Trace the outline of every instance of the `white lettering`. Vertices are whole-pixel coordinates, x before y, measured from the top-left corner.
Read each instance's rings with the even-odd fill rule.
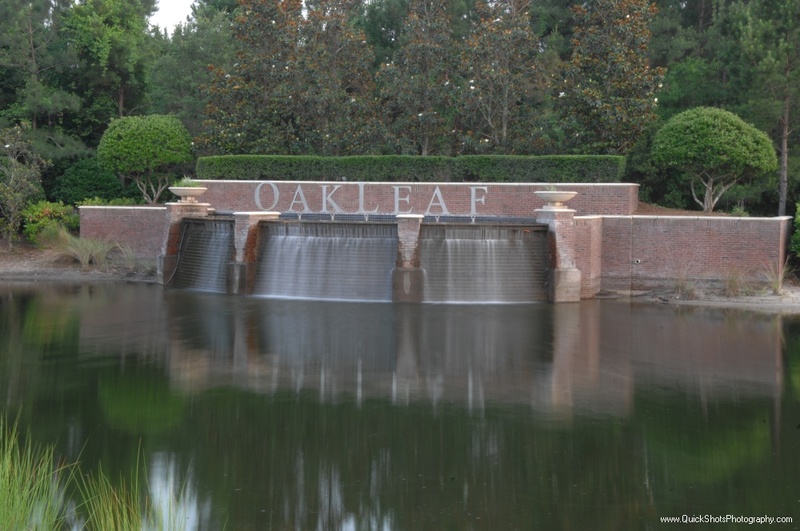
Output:
[[[379,211],[379,207],[377,207],[371,211],[367,211],[365,207],[364,200],[364,189],[367,183],[360,182],[357,183],[358,187],[358,209],[359,207],[358,213],[365,214],[372,213],[376,213]]]
[[[440,188],[436,185],[433,195],[426,211],[426,215],[432,215],[431,208],[437,205],[441,210],[440,215],[449,215],[449,212],[442,197]]]
[[[402,201],[409,205],[410,201],[410,197],[408,194],[402,197],[400,195],[400,189],[404,189],[410,193],[412,187],[408,186],[393,186],[395,194],[394,205],[394,214],[408,214],[412,212],[412,209],[410,208],[404,211],[400,211],[400,202]]]
[[[262,182],[258,184],[255,190],[255,202],[258,209],[263,210],[270,211],[276,208],[279,199],[279,191],[277,186],[272,182]],[[273,201],[268,207],[264,207],[261,201],[261,188],[266,184],[271,188],[273,196]]]
[[[303,192],[301,186],[302,185],[298,185],[291,203],[288,210],[293,212],[294,205],[298,203],[303,206],[303,212],[311,212]]]
[[[470,189],[470,216],[477,216],[477,202],[485,206],[485,194],[488,193],[488,187],[484,186],[471,186]],[[478,198],[477,194],[478,189],[485,193]]]
[[[328,205],[332,206],[334,213],[339,213],[343,212],[343,211],[336,202],[333,201],[332,196],[342,185],[334,185],[333,189],[329,194],[327,190],[329,185],[321,185],[323,201],[322,202],[322,213],[328,213]]]

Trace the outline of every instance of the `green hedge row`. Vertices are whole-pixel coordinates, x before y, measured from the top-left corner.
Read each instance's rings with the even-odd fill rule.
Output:
[[[197,179],[331,181],[338,180],[384,182],[550,182],[598,183],[621,182],[625,169],[625,158],[617,156],[478,156],[444,157],[397,156],[363,156],[341,157],[258,155],[205,156],[197,160]]]

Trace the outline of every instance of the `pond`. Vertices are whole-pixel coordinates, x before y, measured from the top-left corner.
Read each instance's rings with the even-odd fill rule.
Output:
[[[564,304],[469,305],[314,302],[241,297],[172,290],[146,284],[58,284],[14,282],[0,284],[0,390],[6,415],[20,419],[21,429],[88,471],[101,465],[113,477],[131,474],[140,456],[147,470],[147,488],[155,501],[183,514],[187,530],[321,529],[654,529],[663,527],[660,517],[721,518],[794,516],[794,523],[779,527],[796,530],[800,520],[800,322],[778,316],[612,300]]]

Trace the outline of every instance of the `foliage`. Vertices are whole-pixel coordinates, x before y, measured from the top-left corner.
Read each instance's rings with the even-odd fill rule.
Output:
[[[0,150],[4,156],[0,161],[0,229],[6,238],[9,248],[13,248],[13,242],[17,237],[23,219],[22,212],[29,202],[43,195],[40,179],[41,173],[46,166],[46,162],[37,154],[32,151],[30,144],[24,137],[24,129],[20,127],[14,127],[9,129],[0,130]]]
[[[707,212],[711,212],[722,195],[736,183],[755,180],[777,169],[777,159],[769,137],[730,112],[713,108],[696,108],[679,114],[670,119],[654,136],[652,148],[652,157],[655,164],[662,169],[673,168],[687,173],[692,176],[691,188],[693,199]],[[702,201],[698,196],[695,184],[702,185]]]
[[[302,50],[297,60],[301,83],[295,94],[298,101],[298,108],[295,118],[299,135],[303,140],[303,152],[320,155],[345,155],[369,152],[385,135],[382,129],[374,96],[375,89],[370,67],[372,55],[366,41],[366,36],[351,23],[359,3],[353,0],[319,0],[308,6],[305,20],[301,27]]]
[[[798,203],[796,213],[794,219],[794,230],[792,234],[790,243],[789,248],[791,252],[800,257],[800,205]]]
[[[538,157],[516,156],[471,156],[449,157],[386,156],[338,157],[236,155],[232,156],[200,157],[196,170],[199,179],[284,180],[407,181],[437,182],[446,181],[525,182],[619,182],[625,170],[625,158],[617,156],[550,156]]]
[[[380,93],[384,103],[384,115],[388,125],[396,140],[395,151],[403,154],[432,155],[449,155],[452,150],[453,115],[452,110],[456,95],[456,58],[449,34],[449,23],[443,3],[435,0],[410,0],[408,15],[400,32],[400,47],[391,62],[383,64],[378,74]]]
[[[184,177],[171,185],[177,187],[200,187],[203,185],[197,181],[193,179]]]
[[[756,0],[748,2],[739,2],[739,8],[743,14],[740,25],[741,39],[745,56],[755,65],[754,93],[753,98],[762,102],[760,106],[771,110],[771,125],[777,129],[780,158],[779,189],[779,204],[778,215],[785,216],[788,191],[789,153],[791,125],[796,119],[797,108],[800,103],[800,34],[797,30],[796,20],[800,20],[800,3],[795,0]]]
[[[272,2],[263,2],[256,0],[242,0],[234,18],[232,31],[235,39],[237,61],[229,68],[214,66],[211,70],[213,78],[206,93],[207,105],[204,134],[197,138],[201,148],[217,153],[302,153],[301,133],[295,118],[296,105],[295,92],[302,82],[298,68],[302,6],[300,0],[279,0]]]
[[[87,198],[98,197],[109,199],[122,196],[124,192],[122,184],[112,171],[103,170],[95,157],[82,159],[70,166],[56,182],[51,194],[53,199],[69,204],[75,204]]]
[[[32,242],[37,243],[37,237],[45,227],[52,226],[61,226],[68,230],[73,231],[77,229],[79,225],[79,216],[75,211],[73,207],[65,205],[61,202],[38,201],[38,202],[31,204],[23,210],[24,224],[23,234]]]
[[[112,121],[102,138],[98,147],[98,160],[101,166],[133,180],[146,202],[150,204],[157,202],[161,194],[173,180],[173,174],[192,159],[192,145],[188,132],[181,122],[173,116],[150,115],[148,116],[130,116]]]
[[[107,199],[98,197],[94,197],[85,199],[76,203],[76,206],[134,206],[140,204],[140,202],[133,198],[119,198]]]
[[[152,58],[150,49],[152,45],[147,33],[147,18],[155,9],[155,2],[151,0],[95,0],[88,2],[78,2],[69,9],[64,18],[64,32],[68,45],[77,56],[75,63],[80,71],[70,73],[69,84],[83,98],[84,104],[80,112],[73,116],[71,125],[79,136],[91,145],[96,145],[106,125],[114,117],[126,116],[143,104],[146,93],[146,65]]]
[[[575,21],[572,58],[563,75],[563,82],[555,86],[558,93],[557,106],[571,127],[571,143],[583,152],[613,154],[628,154],[645,128],[655,119],[656,95],[663,76],[663,69],[650,67],[647,54],[651,34],[648,26],[656,11],[655,6],[646,0],[622,0],[611,2],[603,0],[593,0],[573,7]]]
[[[234,42],[231,29],[232,15],[228,12],[206,7],[197,11],[194,19],[185,24],[177,26],[170,39],[159,39],[157,56],[150,65],[149,78],[149,88],[150,112],[157,114],[174,114],[185,124],[193,138],[203,133],[203,116],[207,102],[203,96],[203,88],[212,82],[213,76],[209,66],[214,65],[227,71],[235,61]]]
[[[513,143],[516,139],[527,138],[527,133],[532,127],[532,111],[535,89],[545,87],[545,78],[535,62],[535,58],[539,43],[532,31],[527,10],[520,3],[513,0],[488,3],[479,2],[476,7],[480,19],[473,31],[464,41],[462,48],[460,70],[466,81],[461,90],[460,99],[464,114],[462,129],[466,128],[466,136],[477,152],[514,153]]]

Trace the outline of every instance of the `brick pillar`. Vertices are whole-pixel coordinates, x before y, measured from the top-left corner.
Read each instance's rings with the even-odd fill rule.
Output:
[[[228,267],[228,281],[227,292],[233,294],[248,294],[252,292],[257,266],[259,243],[259,232],[258,227],[260,221],[276,221],[280,217],[280,212],[262,212],[234,212],[234,231],[235,261],[230,263]]]
[[[412,214],[397,215],[398,249],[396,267],[392,272],[393,302],[422,302],[424,293],[424,271],[420,268],[419,253],[419,237],[421,224],[424,216]]]
[[[575,302],[580,300],[581,271],[577,269],[575,261],[576,229],[574,218],[575,211],[563,206],[554,206],[548,205],[543,208],[535,210],[536,221],[548,225],[550,237],[554,245],[554,254],[552,268],[549,281],[549,293],[551,302]]]
[[[160,255],[157,261],[157,282],[168,285],[175,271],[181,238],[181,224],[184,218],[190,217],[195,218],[208,216],[210,207],[209,203],[183,202],[166,203],[166,211],[167,221]]]

